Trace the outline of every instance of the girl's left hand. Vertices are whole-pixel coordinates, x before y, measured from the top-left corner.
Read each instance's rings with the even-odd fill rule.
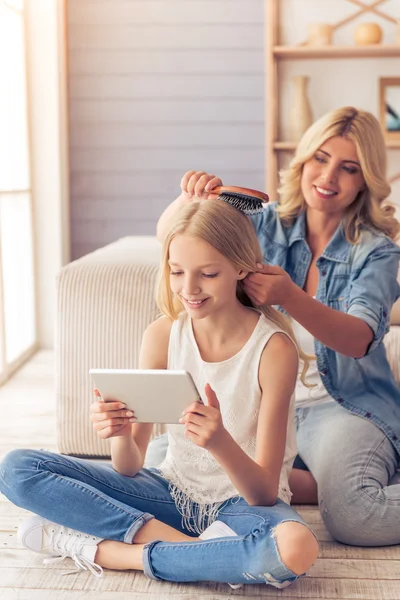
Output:
[[[215,393],[209,384],[206,384],[205,391],[208,403],[207,406],[199,402],[195,402],[184,411],[179,421],[185,425],[185,436],[199,446],[211,451],[215,450],[218,444],[222,442],[222,434],[226,431],[223,425],[219,402]]]
[[[278,266],[257,264],[259,270],[246,276],[243,282],[246,293],[256,306],[265,304],[274,305],[279,305],[284,307],[292,291],[294,284],[287,272]]]

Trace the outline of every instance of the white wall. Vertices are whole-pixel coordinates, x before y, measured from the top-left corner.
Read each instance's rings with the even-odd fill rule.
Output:
[[[264,188],[264,96],[263,0],[68,0],[69,45],[69,72],[72,254],[75,258],[123,235],[155,233],[156,220],[164,208],[179,192],[179,181],[185,171],[193,168],[214,171],[228,184]]]
[[[55,288],[56,276],[62,265],[69,261],[69,214],[68,210],[69,198],[68,181],[66,104],[64,68],[65,48],[63,36],[63,16],[61,0],[25,0],[27,43],[28,89],[31,150],[31,168],[36,257],[36,268],[38,335],[39,347],[48,348],[53,347],[53,340],[55,309]]]

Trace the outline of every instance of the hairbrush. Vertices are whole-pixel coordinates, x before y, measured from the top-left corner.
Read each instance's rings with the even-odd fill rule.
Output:
[[[213,194],[218,194],[218,198],[228,203],[245,214],[250,216],[262,212],[263,208],[263,203],[267,203],[269,199],[268,195],[262,192],[248,188],[233,186],[218,186],[209,191]]]

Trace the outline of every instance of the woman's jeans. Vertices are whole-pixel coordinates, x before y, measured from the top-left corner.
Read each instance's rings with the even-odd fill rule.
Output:
[[[398,454],[383,432],[372,422],[351,413],[335,402],[323,405],[296,410],[297,439],[299,455],[295,462],[295,467],[308,468],[316,479],[318,487],[319,506],[324,523],[331,535],[340,542],[351,545],[370,546],[379,546],[400,544],[400,478],[393,478],[400,462]],[[167,437],[163,436],[150,444],[148,454],[150,464],[159,464],[163,458],[167,447]]]
[[[116,472],[110,464],[96,464],[92,461],[68,457],[41,450],[14,450],[8,454],[0,465],[0,489],[13,503],[59,524],[102,538],[130,543],[140,528],[153,517],[187,534],[193,535],[183,528],[180,515],[168,490],[168,481],[161,476],[156,468],[144,468],[134,477],[126,477]],[[249,506],[242,497],[226,501],[217,516],[237,533],[237,537],[227,537],[190,543],[184,542],[175,543],[154,541],[145,546],[143,554],[144,572],[149,578],[175,582],[208,581],[239,583],[269,583],[278,587],[281,582],[297,580],[297,575],[288,569],[280,559],[274,534],[275,526],[291,520],[305,524],[301,518],[290,506],[279,500],[273,507]]]
[[[323,405],[296,410],[297,439],[299,455],[313,475],[317,483],[320,512],[325,525],[334,538],[345,544],[364,546],[379,546],[400,544],[400,484],[389,485],[398,467],[399,455],[385,435],[373,422],[353,414],[335,402]]]

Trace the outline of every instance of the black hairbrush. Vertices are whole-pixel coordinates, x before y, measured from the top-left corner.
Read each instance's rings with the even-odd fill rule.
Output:
[[[262,192],[248,188],[232,186],[217,186],[209,192],[213,194],[218,194],[218,199],[223,200],[242,212],[247,215],[252,215],[260,213],[263,209],[263,203],[267,203],[269,199],[268,195]]]

